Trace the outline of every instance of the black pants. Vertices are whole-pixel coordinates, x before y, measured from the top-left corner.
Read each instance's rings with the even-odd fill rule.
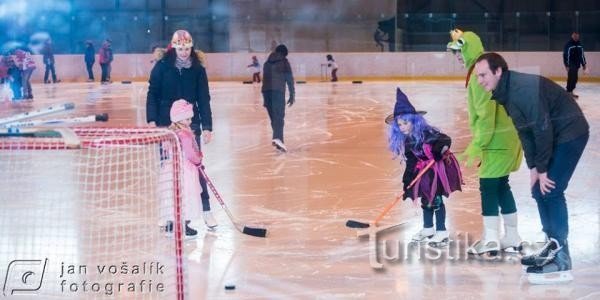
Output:
[[[210,211],[209,192],[208,194],[207,184],[206,180],[202,174],[200,172],[199,176],[199,180],[202,188],[201,196],[203,211]],[[196,134],[195,138],[198,145],[199,149],[201,149],[201,136]],[[202,167],[204,171],[204,166],[202,166]]]
[[[338,69],[336,68],[337,69],[333,69],[331,75],[332,78],[331,81],[334,82],[338,81],[337,74]]]
[[[263,94],[264,103],[263,105],[266,109],[268,113],[271,123],[272,131],[273,132],[272,137],[274,139],[278,139],[284,142],[283,134],[285,113],[285,92],[281,91],[264,91]]]
[[[52,78],[52,82],[56,83],[57,81],[54,64],[45,64],[45,68],[44,83],[50,82],[48,81],[49,73],[51,73]]]
[[[255,72],[257,73],[253,73],[253,82],[255,82],[260,83],[261,81],[260,76],[260,72]]]
[[[100,64],[102,72],[101,75],[101,82],[108,82],[110,79],[110,64]]]
[[[568,72],[567,84],[566,88],[567,92],[572,92],[576,87],[576,86],[578,79],[578,72],[579,68],[573,67],[569,67]]]
[[[94,62],[86,62],[86,67],[88,74],[88,79],[90,80],[94,80],[94,76],[92,67],[93,67]]]
[[[517,212],[516,204],[509,183],[509,175],[497,178],[479,178],[480,186],[482,214],[484,216],[498,216],[499,212],[503,214],[509,214]]]

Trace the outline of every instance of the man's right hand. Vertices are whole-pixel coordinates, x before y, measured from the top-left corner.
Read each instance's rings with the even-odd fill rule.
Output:
[[[287,102],[288,106],[289,107],[290,107],[295,103],[295,99],[294,95],[290,95],[290,96]]]

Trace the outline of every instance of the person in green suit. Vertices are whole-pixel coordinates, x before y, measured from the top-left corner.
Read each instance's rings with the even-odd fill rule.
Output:
[[[478,57],[485,52],[480,38],[473,32],[465,32],[455,29],[450,32],[452,41],[447,44],[447,49],[453,52],[459,61],[468,71],[465,85],[468,92],[468,107],[469,127],[473,138],[465,151],[462,158],[467,160],[467,166],[472,165],[475,161],[479,162],[478,174],[480,187],[483,222],[483,237],[469,249],[468,253],[480,255],[487,253],[493,254],[501,250],[521,250],[521,239],[518,232],[517,207],[509,183],[509,174],[519,169],[522,158],[522,149],[517,132],[511,120],[503,107],[494,101],[489,101],[493,95],[478,84],[476,76],[472,74],[473,68]],[[502,214],[505,235],[500,238],[499,222]]]

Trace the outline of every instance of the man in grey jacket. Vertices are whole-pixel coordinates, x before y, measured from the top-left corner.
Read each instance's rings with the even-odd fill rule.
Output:
[[[522,258],[521,263],[526,266],[530,283],[548,283],[548,281],[572,281],[571,268],[571,260],[567,241],[568,233],[568,212],[564,193],[586,145],[589,137],[589,125],[580,107],[564,89],[552,81],[541,76],[510,71],[504,58],[496,53],[486,53],[479,57],[475,66],[475,73],[480,84],[488,91],[492,91],[492,98],[505,107],[517,130],[523,147],[528,168],[530,169],[532,194],[536,201],[543,229],[549,240],[538,253]],[[556,276],[548,277],[549,272]]]

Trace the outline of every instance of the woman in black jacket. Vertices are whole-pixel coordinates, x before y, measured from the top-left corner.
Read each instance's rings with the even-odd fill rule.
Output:
[[[184,99],[193,105],[194,111],[191,127],[195,132],[197,143],[200,147],[200,133],[205,144],[212,140],[212,116],[207,75],[198,53],[194,50],[192,36],[186,30],[178,30],[174,34],[169,48],[161,59],[157,61],[151,72],[147,97],[147,122],[151,125],[166,127],[171,124],[170,115],[171,106],[176,100]],[[210,228],[214,228],[217,224],[210,212],[209,197],[205,179],[201,177],[200,182],[203,188],[202,197],[205,224]]]

